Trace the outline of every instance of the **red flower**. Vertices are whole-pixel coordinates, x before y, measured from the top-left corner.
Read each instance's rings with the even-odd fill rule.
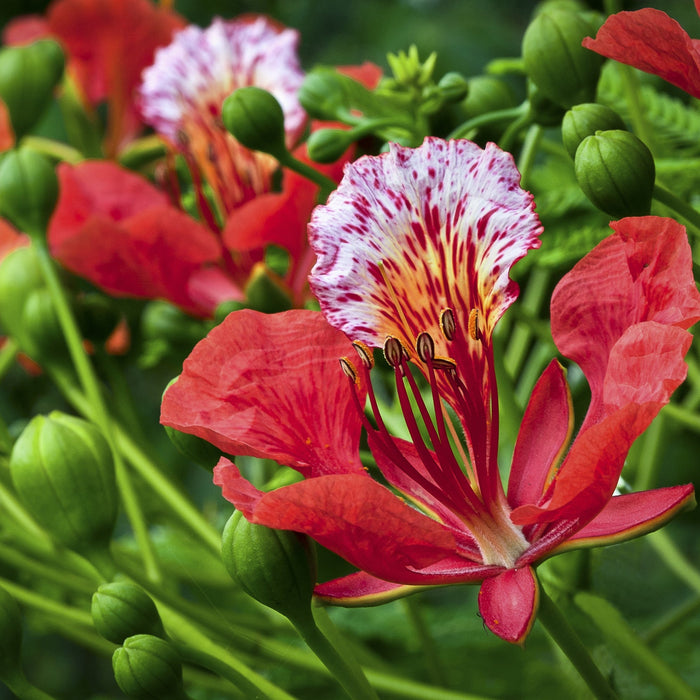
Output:
[[[0,153],[12,147],[15,141],[14,133],[7,108],[3,100],[0,98]]]
[[[65,266],[114,295],[167,299],[195,316],[211,316],[220,302],[243,299],[243,290],[255,264],[262,259],[264,246],[274,243],[290,252],[290,267],[284,280],[293,304],[301,305],[308,294],[307,276],[314,259],[306,239],[306,225],[316,201],[318,187],[293,172],[283,172],[280,191],[273,191],[272,177],[279,164],[270,156],[243,148],[222,126],[220,114],[222,100],[235,88],[252,82],[273,91],[284,107],[289,146],[297,141],[306,117],[295,95],[303,77],[296,55],[297,32],[277,26],[263,17],[250,16],[228,22],[217,20],[206,30],[193,26],[177,34],[171,45],[158,51],[153,65],[145,71],[138,102],[146,120],[158,130],[174,153],[182,156],[189,169],[202,223],[184,213],[144,179],[109,163],[90,162],[59,166],[60,198],[48,232],[52,252]],[[322,169],[338,181],[342,162]],[[172,198],[177,200],[180,194],[172,187]],[[172,170],[165,179],[177,180]],[[304,157],[302,147],[296,156]]]
[[[640,10],[620,12],[608,17],[594,39],[586,37],[583,41],[583,46],[607,57],[660,77],[695,97],[700,99],[700,41],[689,37],[680,24],[660,10],[645,8]],[[696,9],[700,15],[700,0],[695,0]]]
[[[301,471],[305,480],[264,494],[249,483],[226,457],[221,459],[213,476],[225,495],[251,522],[306,533],[359,568],[355,574],[318,585],[315,594],[333,603],[348,605],[382,601],[428,586],[483,581],[478,604],[487,627],[507,641],[522,642],[534,621],[539,593],[533,568],[538,561],[564,550],[619,541],[653,529],[694,500],[692,485],[614,496],[627,451],[685,377],[684,355],[692,339],[686,329],[700,317],[700,297],[693,282],[690,250],[683,228],[672,220],[648,217],[614,222],[614,232],[562,279],[553,295],[551,309],[553,336],[562,352],[580,365],[591,385],[592,401],[582,428],[573,442],[571,401],[563,367],[553,360],[535,386],[517,439],[507,491],[502,487],[497,460],[498,416],[492,337],[495,324],[518,294],[509,268],[539,243],[540,226],[530,195],[519,188],[519,175],[510,156],[491,144],[484,150],[469,142],[429,139],[417,150],[393,146],[387,155],[363,158],[347,167],[339,189],[314,213],[309,234],[319,259],[310,278],[324,314],[300,310],[269,317],[251,312],[233,313],[194,348],[178,381],[165,393],[161,422],[206,439],[226,453],[270,458]],[[371,385],[372,347],[380,346],[392,370],[410,441],[393,436],[384,422]],[[386,487],[362,468],[358,449],[362,427]],[[417,366],[428,381],[430,400],[426,402],[410,369]],[[450,405],[462,426],[454,426],[444,404]],[[364,416],[366,398],[374,416],[374,424]],[[346,377],[336,368],[339,357]]]
[[[45,19],[35,16],[26,16],[13,21],[4,31],[5,43],[27,43],[43,36],[50,36],[58,40],[66,52],[69,70],[82,90],[88,104],[92,107],[106,101],[108,106],[108,121],[104,147],[108,156],[113,157],[123,145],[135,137],[144,126],[135,106],[135,90],[140,81],[141,71],[152,63],[156,48],[169,42],[175,30],[184,26],[184,20],[175,12],[159,7],[148,0],[56,0],[50,5]]]

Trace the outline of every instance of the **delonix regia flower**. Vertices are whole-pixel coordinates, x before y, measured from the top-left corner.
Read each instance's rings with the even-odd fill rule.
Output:
[[[269,90],[283,106],[287,146],[295,146],[307,120],[296,94],[304,76],[296,52],[299,34],[262,16],[250,15],[229,21],[217,19],[207,29],[191,26],[176,33],[173,42],[157,51],[154,63],[144,71],[138,101],[142,117],[168,144],[170,154],[180,154],[189,169],[198,220],[194,219],[181,202],[178,177],[172,168],[163,168],[163,191],[139,175],[108,162],[87,161],[74,165],[63,163],[58,169],[61,195],[48,232],[52,254],[68,268],[114,295],[167,299],[193,315],[208,317],[223,301],[243,299],[245,287],[266,246],[274,243],[289,252],[290,262],[284,281],[294,304],[302,304],[308,292],[306,277],[314,260],[306,239],[306,227],[319,187],[289,170],[281,174],[279,191],[274,187],[273,175],[280,165],[271,156],[244,148],[225,129],[221,120],[221,103],[235,88],[253,85]],[[328,176],[340,179],[340,165],[327,167]]]
[[[534,622],[539,594],[533,567],[541,560],[564,550],[620,541],[656,528],[694,500],[692,484],[614,496],[627,451],[686,376],[684,357],[692,338],[686,329],[700,317],[700,298],[692,277],[691,252],[682,226],[669,219],[646,217],[613,222],[614,232],[562,278],[551,299],[552,333],[561,352],[580,365],[591,387],[591,405],[574,440],[571,397],[562,366],[554,359],[535,385],[518,434],[506,492],[498,470],[498,403],[492,339],[496,323],[519,292],[509,274],[512,266],[539,243],[540,226],[531,195],[521,189],[513,157],[494,146],[429,138],[415,150],[392,145],[388,153],[349,164],[338,190],[314,212],[309,231],[318,259],[310,280],[323,312],[298,310],[270,316],[236,311],[194,348],[177,382],[165,393],[161,419],[164,424],[206,439],[228,454],[269,458],[300,471],[305,480],[264,493],[245,480],[231,460],[221,457],[213,477],[225,495],[251,522],[306,533],[356,566],[357,573],[318,585],[315,594],[336,605],[364,605],[392,599],[425,586],[481,582],[479,609],[488,628],[507,641],[522,642]],[[373,349],[381,347],[392,372],[410,440],[391,435],[372,387]],[[364,469],[358,454],[363,428],[378,471]],[[424,374],[426,393],[413,372]]]

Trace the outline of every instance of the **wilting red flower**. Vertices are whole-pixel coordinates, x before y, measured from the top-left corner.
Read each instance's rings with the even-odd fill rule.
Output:
[[[285,280],[294,304],[301,304],[308,292],[306,278],[314,260],[306,240],[306,225],[316,201],[318,186],[287,170],[282,174],[280,191],[273,191],[272,177],[279,164],[270,156],[243,148],[221,124],[221,103],[232,90],[251,83],[270,90],[283,105],[288,146],[296,144],[306,118],[296,94],[303,77],[296,55],[297,32],[280,27],[264,17],[250,16],[228,22],[217,20],[206,30],[192,26],[178,33],[170,46],[158,50],[153,66],[145,71],[138,102],[145,118],[163,136],[174,153],[182,155],[189,169],[202,221],[196,222],[144,179],[107,162],[59,166],[60,199],[48,233],[53,254],[70,269],[115,295],[168,299],[193,315],[210,316],[221,301],[242,299],[244,286],[255,263],[262,259],[264,246],[275,243],[290,253],[290,266]],[[324,169],[329,176],[339,179],[341,163]],[[170,170],[164,181],[175,182],[175,173]],[[172,186],[172,199],[179,200],[179,192]]]
[[[680,24],[658,9],[645,8],[640,10],[620,12],[608,17],[594,39],[588,37],[583,40],[583,46],[607,57],[660,77],[695,97],[700,99],[700,41],[690,37]],[[695,0],[696,9],[700,15],[700,0]]]
[[[156,48],[169,42],[175,30],[185,25],[184,19],[171,10],[160,7],[148,0],[55,0],[50,6],[45,17],[27,16],[19,18],[10,23],[4,32],[5,43],[16,44],[27,43],[41,37],[49,36],[58,40],[65,50],[68,60],[68,68],[82,90],[87,102],[92,108],[103,102],[107,103],[107,130],[104,147],[108,156],[114,156],[122,146],[142,130],[143,124],[135,105],[135,91],[140,81],[141,71],[152,63]]]
[[[162,423],[206,439],[226,453],[271,458],[300,471],[306,480],[265,493],[252,486],[226,457],[219,461],[213,478],[225,495],[251,522],[306,533],[359,568],[355,574],[318,585],[316,595],[340,605],[380,602],[429,585],[482,582],[478,604],[486,626],[507,641],[522,642],[536,617],[538,590],[533,568],[537,562],[563,550],[620,541],[653,529],[694,500],[692,485],[614,496],[627,451],[685,377],[684,357],[692,338],[686,329],[700,317],[700,298],[693,281],[690,249],[683,228],[672,220],[648,217],[614,222],[615,231],[563,278],[552,295],[552,334],[562,353],[578,363],[588,378],[593,398],[582,427],[572,443],[572,403],[562,366],[553,360],[535,386],[516,443],[507,491],[503,489],[498,466],[498,401],[492,343],[494,326],[518,293],[509,275],[511,266],[539,244],[540,227],[531,196],[518,187],[519,175],[510,156],[490,143],[484,151],[471,142],[429,139],[417,150],[393,146],[387,155],[362,158],[348,167],[339,188],[311,219],[310,237],[319,259],[310,280],[324,312],[292,311],[272,316],[236,311],[194,348],[179,379],[164,395]],[[393,437],[383,420],[370,378],[375,347],[381,347],[393,373],[410,440]],[[362,426],[384,483],[380,484],[359,462],[359,440]],[[419,368],[427,381],[429,399],[425,399],[410,368]],[[363,414],[367,397],[375,423]],[[452,408],[462,426],[454,425],[446,407]]]

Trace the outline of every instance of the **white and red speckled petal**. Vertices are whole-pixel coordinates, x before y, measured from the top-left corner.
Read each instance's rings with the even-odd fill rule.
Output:
[[[329,322],[352,338],[373,346],[381,346],[388,334],[400,338],[411,352],[417,335],[426,330],[436,340],[436,355],[450,355],[439,326],[440,312],[447,307],[453,309],[458,327],[466,334],[471,310],[479,310],[479,332],[488,340],[496,322],[517,296],[518,287],[509,277],[510,268],[531,249],[539,247],[541,227],[531,195],[519,187],[520,176],[510,155],[491,143],[484,149],[469,141],[427,138],[421,147],[413,149],[392,145],[388,154],[364,157],[346,167],[342,182],[325,206],[316,207],[309,228],[310,240],[318,258],[309,280]]]
[[[270,91],[279,101],[285,115],[285,127],[290,145],[296,141],[305,123],[305,114],[296,96],[304,76],[297,55],[298,31],[282,28],[263,16],[228,21],[216,18],[207,29],[191,26],[177,33],[171,44],[158,50],[153,65],[144,70],[140,90],[140,107],[144,120],[172,142],[177,142],[179,132],[186,131],[194,114],[207,118],[219,118],[223,100],[236,88],[254,85]]]

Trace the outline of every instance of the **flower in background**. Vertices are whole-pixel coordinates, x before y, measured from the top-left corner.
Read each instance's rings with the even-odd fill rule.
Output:
[[[175,155],[181,156],[188,168],[200,221],[181,211],[179,184],[172,164],[163,178],[171,200],[145,180],[108,162],[59,166],[60,199],[48,233],[53,254],[70,269],[113,294],[170,300],[191,314],[210,317],[220,302],[243,299],[245,284],[269,243],[282,247],[289,253],[290,265],[283,282],[294,305],[302,304],[308,292],[306,278],[314,259],[306,240],[306,225],[316,201],[318,187],[295,173],[283,171],[279,192],[272,184],[278,164],[271,156],[244,148],[222,127],[221,103],[236,88],[253,84],[270,91],[283,106],[288,147],[295,146],[305,126],[305,114],[296,97],[303,76],[296,53],[298,32],[283,28],[264,17],[247,16],[233,21],[215,20],[207,30],[192,26],[178,33],[171,44],[157,52],[154,64],[144,72],[138,103],[144,118],[168,142],[171,165]],[[342,162],[323,169],[338,181]]]
[[[11,148],[13,146],[15,141],[12,126],[7,108],[3,100],[0,98],[0,153]]]
[[[492,341],[494,326],[519,293],[509,274],[512,266],[539,243],[540,226],[531,195],[519,188],[519,175],[510,155],[489,144],[484,151],[471,142],[428,139],[416,150],[393,145],[389,153],[360,159],[347,167],[339,189],[313,215],[309,236],[319,259],[310,278],[323,313],[299,310],[268,316],[245,310],[231,314],[196,346],[162,402],[161,422],[209,441],[225,453],[273,459],[300,471],[305,480],[264,493],[248,482],[230,460],[222,456],[213,474],[225,497],[253,523],[305,533],[358,568],[352,575],[317,585],[316,595],[340,605],[376,604],[427,586],[481,582],[479,609],[488,628],[510,642],[522,642],[534,622],[539,594],[533,567],[544,558],[567,549],[616,542],[654,529],[694,499],[692,485],[614,496],[627,451],[686,376],[684,357],[692,338],[686,329],[700,317],[700,297],[693,282],[691,255],[683,227],[669,219],[647,217],[614,222],[615,231],[562,279],[551,298],[552,335],[561,351],[582,367],[593,394],[584,423],[572,443],[573,413],[564,369],[554,360],[534,387],[517,439],[507,490],[503,488],[498,465],[498,402]],[[381,347],[393,373],[408,440],[391,434],[372,388],[373,348]],[[363,427],[378,470],[367,472],[359,459],[359,442]],[[429,389],[422,392],[415,371],[421,371]],[[373,421],[364,414],[368,399]]]
[[[595,39],[588,37],[583,40],[583,46],[604,56],[660,77],[695,97],[700,99],[700,41],[690,37],[680,24],[658,9],[645,8],[640,10],[619,12],[608,17],[598,32]],[[695,0],[696,9],[700,15],[700,0]]]
[[[66,53],[69,71],[76,81],[87,104],[93,109],[103,102],[107,102],[107,121],[104,149],[108,157],[114,157],[122,147],[142,131],[144,124],[136,108],[135,91],[140,81],[141,71],[152,63],[156,48],[170,42],[174,32],[185,24],[184,19],[170,9],[160,7],[148,0],[55,0],[49,7],[45,17],[31,15],[18,18],[9,23],[2,34],[6,44],[24,44],[45,37],[52,37],[60,43]]]

